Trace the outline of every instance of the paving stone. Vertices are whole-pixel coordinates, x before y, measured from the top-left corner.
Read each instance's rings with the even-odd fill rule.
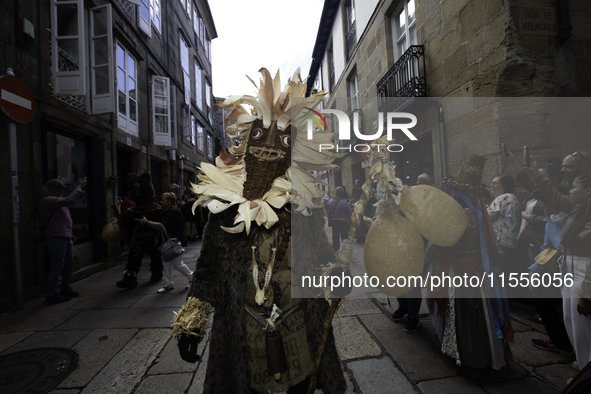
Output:
[[[510,345],[514,358],[527,365],[537,367],[552,364],[564,364],[574,360],[574,354],[570,355],[565,355],[540,349],[536,347],[531,343],[531,339],[548,339],[548,337],[538,332],[530,331],[531,332],[517,333],[515,335],[515,343]]]
[[[333,321],[333,327],[335,338],[337,348],[342,359],[352,359],[364,357],[378,356],[382,353],[380,348],[361,324],[356,317],[345,317],[340,319],[336,317]]]
[[[26,338],[34,334],[34,332],[22,332],[6,333],[2,332],[0,335],[0,353],[5,350]]]
[[[98,329],[96,328],[147,328],[170,327],[173,316],[173,312],[174,308],[150,308],[138,309],[130,308],[128,309],[111,309],[85,310],[81,312],[73,318],[56,328],[58,330],[77,328]]]
[[[82,387],[88,384],[96,375],[130,340],[139,330],[134,329],[99,329],[93,331],[71,348],[80,356],[75,370],[57,387],[62,388]]]
[[[353,373],[353,378],[357,383],[363,394],[381,394],[385,393],[394,394],[405,394],[414,392],[413,386],[405,376],[398,370],[393,362],[387,356],[380,359],[371,359],[349,362],[347,365]]]
[[[190,383],[192,375],[191,373],[185,373],[183,374],[179,374],[159,375],[149,376],[141,382],[139,387],[134,392],[134,394],[151,394],[174,393],[182,393],[186,390]]]
[[[559,364],[541,367],[534,369],[535,374],[542,378],[544,380],[548,382],[553,386],[561,391],[566,387],[566,383],[567,379],[572,378],[579,372],[572,368],[572,363],[566,364]]]
[[[148,368],[152,363],[160,352],[170,337],[170,330],[166,329],[145,329],[138,332],[124,347],[99,373],[82,391],[83,394],[97,393],[101,394],[107,392],[111,394],[119,393],[124,394],[132,392],[133,388],[138,384]]]
[[[180,357],[176,341],[171,337],[162,352],[158,356],[153,366],[148,370],[148,375],[169,374],[173,373],[194,372],[198,369],[198,363],[190,363],[185,361]]]
[[[398,329],[403,330],[403,324],[397,324],[394,322],[387,316],[382,313],[378,315],[363,315],[359,316],[362,321],[367,327],[372,332],[376,331],[391,330]]]
[[[71,348],[79,341],[90,333],[90,330],[69,330],[67,331],[45,331],[34,334],[5,350],[2,354],[9,354],[25,350],[35,349],[49,347]]]
[[[85,295],[72,299],[71,301],[55,305],[55,309],[69,310],[90,309],[119,309],[128,308],[141,299],[143,295],[128,293],[121,294],[101,295],[98,296],[94,295]],[[34,306],[32,303],[25,308],[30,310],[43,308],[42,301],[40,305]]]
[[[423,394],[486,394],[484,390],[478,386],[475,382],[463,377],[451,377],[453,378],[440,379],[427,381],[418,383],[418,387]]]
[[[528,325],[522,323],[515,319],[511,319],[511,323],[514,333],[519,333],[533,331],[533,328]]]
[[[339,315],[343,317],[356,315],[375,314],[382,313],[378,307],[369,299],[365,298],[351,299],[353,298],[347,298],[343,305],[344,309],[339,309]]]
[[[76,394],[80,393],[80,390],[78,389],[57,389],[49,392],[47,393],[50,394]]]
[[[401,328],[387,331],[375,331],[374,334],[383,347],[387,350],[407,377],[413,381],[419,381],[449,377],[457,375],[457,371],[454,360],[442,354],[438,351],[434,349],[417,333],[410,334],[403,331],[402,326]]]
[[[171,308],[176,311],[184,305],[187,297],[187,292],[184,283],[180,289],[175,288],[169,292],[161,294],[147,295],[143,296],[139,301],[133,304],[132,308],[160,308],[164,307]]]
[[[529,378],[508,381],[493,383],[489,383],[483,384],[483,387],[487,393],[492,394],[521,393],[551,394],[559,393],[560,392],[538,378],[532,377],[527,377]]]
[[[34,311],[25,311],[23,310],[13,314],[7,314],[0,316],[0,326],[3,332],[45,331],[50,330],[66,321],[80,312],[75,310],[60,310],[53,308],[56,305],[49,305],[42,309]]]

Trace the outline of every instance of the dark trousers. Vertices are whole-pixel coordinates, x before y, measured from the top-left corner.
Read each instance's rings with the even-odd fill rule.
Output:
[[[135,272],[139,272],[142,262],[143,256],[147,253],[150,258],[151,273],[162,276],[163,266],[162,257],[158,248],[154,246],[155,241],[155,237],[147,237],[145,238],[139,238],[129,252],[128,257],[128,261],[126,266],[126,270],[131,270]]]
[[[47,297],[54,297],[57,293],[57,287],[60,276],[62,277],[62,289],[68,288],[70,285],[70,279],[74,262],[73,251],[73,243],[71,238],[59,237],[54,237],[44,241],[48,249],[50,258],[51,266],[48,279],[48,288]]]
[[[400,308],[409,310],[407,315],[418,320],[420,308],[422,303],[422,297],[421,288],[417,286],[412,289],[405,295],[397,298]]]
[[[335,252],[339,250],[340,248],[341,241],[347,238],[350,227],[350,223],[339,220],[333,220],[334,224],[332,228],[332,247]]]
[[[551,341],[559,348],[568,351],[572,349],[572,345],[568,337],[563,318],[562,309],[562,298],[558,297],[551,298],[533,298],[533,303],[542,320]],[[558,291],[558,296],[561,296]]]

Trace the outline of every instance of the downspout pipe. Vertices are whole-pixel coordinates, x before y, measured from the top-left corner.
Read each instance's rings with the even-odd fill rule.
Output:
[[[440,163],[441,177],[441,181],[447,173],[447,162],[445,144],[445,130],[444,121],[443,108],[442,104],[438,101],[434,101],[438,109],[438,118],[437,123],[439,146]]]

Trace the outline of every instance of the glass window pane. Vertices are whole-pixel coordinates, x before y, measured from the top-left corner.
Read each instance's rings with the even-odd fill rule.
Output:
[[[75,4],[69,4],[61,6],[59,5],[55,8],[57,8],[57,36],[78,36],[78,28],[77,13],[78,9]]]
[[[149,21],[150,20],[149,15],[149,6],[147,1],[146,0],[142,0],[140,6],[140,15],[147,21]]]
[[[129,101],[130,117],[132,120],[137,121],[137,105],[135,101],[131,99]]]
[[[123,92],[119,91],[118,92],[118,103],[119,113],[120,113],[125,116],[127,115],[126,110],[126,96]]]
[[[118,89],[124,92],[126,92],[126,80],[125,73],[122,69],[118,67],[117,70],[117,83]]]
[[[93,21],[93,35],[96,36],[103,35],[107,34],[107,13],[106,9],[101,9],[93,11],[94,20]]]
[[[160,133],[169,133],[168,126],[168,117],[166,116],[158,116],[158,114],[155,118],[155,132]]]
[[[410,0],[408,3],[408,20],[409,24],[413,21],[415,20],[415,7],[414,0]]]
[[[129,96],[133,99],[136,99],[136,82],[132,78],[128,78],[128,87],[129,91],[128,92]]]
[[[94,46],[94,65],[102,65],[108,63],[108,38],[106,37],[93,40]]]
[[[156,95],[161,96],[165,96],[166,94],[166,85],[165,81],[159,78],[155,78],[154,81],[154,91]]]
[[[125,52],[123,48],[118,44],[117,45],[117,49],[116,53],[117,61],[117,65],[123,68],[125,67]]]
[[[128,73],[130,77],[135,78],[135,59],[128,55],[127,58],[127,73]]]
[[[108,66],[103,66],[95,68],[95,90],[96,94],[104,94],[109,92],[109,70]]]
[[[79,56],[78,39],[60,39],[57,41],[58,49],[58,67],[59,71],[75,71],[80,69],[79,61]]]
[[[154,96],[154,104],[155,112],[159,114],[167,115],[168,113],[168,100],[165,98],[156,96],[155,98]]]

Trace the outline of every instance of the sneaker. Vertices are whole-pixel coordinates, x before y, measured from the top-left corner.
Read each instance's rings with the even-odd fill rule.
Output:
[[[126,273],[121,281],[116,282],[117,287],[122,288],[134,289],[137,285],[137,279],[134,275],[129,275]]]
[[[559,348],[550,340],[548,339],[532,339],[532,344],[536,347],[544,350],[551,351],[563,354],[571,354],[572,352],[572,348],[571,350],[567,350]]]
[[[420,324],[419,320],[410,316],[408,316],[407,321],[404,327],[404,331],[408,333],[411,333],[416,332]]]
[[[531,313],[526,315],[526,318],[531,321],[539,324],[543,324],[543,322],[539,314]]]
[[[157,293],[164,293],[172,290],[175,288],[172,286],[165,286],[163,287],[158,290],[157,289]]]
[[[57,294],[51,297],[47,296],[44,302],[44,305],[56,304],[66,302],[71,300],[71,297],[59,294]]]
[[[74,291],[71,287],[66,287],[68,288],[62,288],[60,292],[61,295],[66,296],[73,298],[77,297],[79,296],[79,292]]]
[[[396,321],[400,320],[408,313],[408,309],[404,309],[399,307],[392,315],[393,320]]]

